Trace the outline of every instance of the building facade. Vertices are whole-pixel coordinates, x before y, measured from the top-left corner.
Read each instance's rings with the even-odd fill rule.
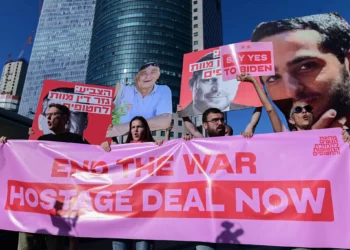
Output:
[[[182,68],[183,55],[192,50],[192,20],[192,4],[191,0],[132,0],[97,0],[91,44],[86,82],[88,83],[109,86],[115,86],[116,82],[133,82],[138,70],[144,63],[154,61],[160,65],[161,75],[158,84],[167,85],[171,88],[172,92],[174,110],[179,101],[180,87]]]
[[[51,79],[75,82],[84,82],[85,80],[92,29],[95,6],[95,0],[44,0],[42,10],[34,42],[20,106],[18,112],[22,115],[32,118],[35,112],[43,84],[44,79]]]
[[[19,60],[17,61],[10,61],[5,64],[3,68],[2,74],[0,80],[0,108],[2,108],[13,111],[18,111],[19,102],[23,89],[25,78],[27,71],[28,63],[24,60]]]
[[[192,8],[192,51],[197,51],[215,47],[222,46],[223,44],[222,19],[221,0],[191,0]],[[177,114],[173,114],[173,125],[172,129],[170,133],[170,139],[181,138],[183,135],[188,133],[181,118],[179,118]],[[202,115],[191,116],[192,121],[200,132],[204,135],[207,134],[202,125]],[[153,135],[156,140],[167,140],[166,136],[167,134],[165,130],[160,131],[152,131]]]
[[[193,39],[193,45],[192,50],[195,51],[202,50],[219,46],[223,45],[222,17],[221,4],[221,0],[192,0],[193,6],[192,17]]]
[[[224,45],[223,44],[222,17],[221,0],[192,0],[193,7],[192,16],[193,41],[192,48],[193,51],[197,51],[211,48],[220,46]],[[202,125],[202,115],[197,115],[192,117],[191,118],[192,122],[194,123],[198,130],[202,132],[203,136],[206,133]]]

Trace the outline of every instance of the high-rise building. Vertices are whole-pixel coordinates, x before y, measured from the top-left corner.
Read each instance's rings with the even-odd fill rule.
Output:
[[[0,81],[0,108],[7,109],[13,111],[18,111],[19,102],[22,92],[25,78],[27,71],[28,63],[24,60],[19,60],[17,61],[9,61],[4,65]]]
[[[222,21],[221,4],[221,0],[191,0],[190,4],[191,8],[192,42],[191,51],[196,51],[206,49],[223,45]],[[111,50],[107,50],[105,59],[107,63],[98,63],[97,57],[95,57],[95,61],[96,65],[104,65],[99,67],[99,73],[94,73],[97,77],[96,79],[88,78],[88,81],[98,84],[99,79],[104,79],[108,82],[110,78],[113,79],[108,85],[115,85],[116,80],[124,82],[123,78],[127,78],[131,80],[136,73],[138,68],[143,62],[147,61],[147,57],[144,52],[137,56],[133,55],[131,61],[138,62],[131,74],[127,69],[126,74],[123,67],[124,63],[112,62],[112,59],[107,59],[112,55],[107,55],[107,53],[116,53]],[[177,114],[173,114],[173,119],[172,121],[173,127],[170,133],[170,139],[181,138],[184,133],[187,133],[182,120]],[[202,123],[202,115],[192,116],[191,118],[196,127],[204,134],[205,132]],[[166,78],[164,83],[171,87],[173,94],[173,107],[175,108],[179,101],[177,94],[179,93],[178,88],[168,84]],[[157,140],[165,139],[166,131],[162,130],[163,131],[153,131],[152,133],[153,137]],[[118,70],[108,75],[105,68],[114,64],[120,65]],[[131,15],[134,16],[138,16],[138,19],[132,21],[139,24],[145,17],[145,15],[140,13]],[[131,44],[132,31],[128,32],[129,38],[125,39],[127,44]],[[116,40],[116,37],[122,37],[125,35],[117,33],[114,37],[110,35],[110,39]],[[100,52],[111,47],[109,44],[103,49],[103,43],[100,43]],[[182,66],[183,53],[181,59],[175,61]],[[157,5],[153,2],[153,9],[161,9]],[[90,55],[89,64],[89,71],[92,63],[91,53]],[[122,74],[122,77],[116,78],[119,76],[110,77],[114,74]],[[175,85],[178,87],[181,81],[179,77]],[[130,24],[125,22],[126,26],[134,26],[130,20]],[[160,83],[164,77],[163,73],[160,78]],[[173,57],[168,57],[164,60],[171,60]],[[156,58],[162,56],[155,53]],[[95,49],[95,53],[98,54],[97,49]],[[98,39],[103,40],[104,36]],[[95,15],[95,21],[97,21],[97,17]],[[127,59],[128,55],[123,57]],[[158,61],[157,58],[152,60]],[[140,1],[144,3],[148,1]],[[172,1],[175,3],[180,1]],[[152,26],[152,23],[147,24]],[[92,41],[92,46],[95,44]],[[135,56],[136,60],[133,59]],[[129,14],[129,12],[124,14]]]
[[[192,18],[193,38],[193,51],[202,50],[219,46],[223,46],[222,20],[221,4],[221,0],[192,0],[193,4]]]
[[[193,45],[192,50],[197,51],[211,48],[221,46],[223,45],[222,18],[221,4],[221,0],[193,0],[192,17],[193,39]],[[204,136],[205,131],[202,125],[202,115],[197,115],[190,118],[195,125],[202,133]]]
[[[43,84],[44,79],[52,79],[75,82],[84,82],[85,80],[92,29],[95,6],[95,0],[46,0],[44,1],[31,56],[19,110],[19,114],[32,118],[36,108]]]
[[[115,86],[117,81],[122,82],[128,81],[132,82],[139,69],[144,63],[154,61],[160,64],[161,74],[158,84],[162,84],[167,85],[171,88],[173,97],[173,108],[179,103],[180,86],[182,69],[183,54],[192,51],[192,0],[97,0],[91,44],[86,82],[106,86]]]

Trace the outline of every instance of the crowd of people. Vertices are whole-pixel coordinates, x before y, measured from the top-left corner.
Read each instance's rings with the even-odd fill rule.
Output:
[[[69,121],[70,113],[69,109],[65,106],[60,104],[50,103],[46,114],[47,126],[51,133],[39,137],[38,140],[54,141],[59,142],[88,144],[81,134],[73,133],[67,130],[67,122]],[[232,127],[226,124],[223,112],[219,108],[210,107],[204,111],[202,118],[203,126],[206,132],[206,137],[233,136],[233,131]],[[300,101],[295,101],[289,113],[289,117],[288,122],[293,129],[291,131],[311,130],[318,127],[314,122],[314,107],[306,102]],[[64,248],[65,237],[50,235],[44,235],[20,232],[18,242],[18,250],[30,250],[39,249],[45,243],[50,250],[60,250]],[[155,141],[152,135],[151,130],[146,119],[141,116],[135,116],[130,120],[127,136],[125,143],[144,143],[151,142],[161,146],[164,141]],[[253,84],[260,99],[269,116],[274,132],[287,132],[287,131],[273,106],[270,102],[264,90],[255,78],[249,74],[244,73],[237,76],[237,80]],[[205,137],[196,128],[189,117],[182,117],[189,134],[183,136],[184,141],[189,139]],[[112,250],[124,250],[131,249],[130,241],[118,239],[113,241]],[[145,250],[152,249],[153,244],[151,241],[139,240],[135,240],[135,244],[136,250]],[[210,250],[216,248],[216,244],[208,243],[196,243],[196,250]],[[349,129],[343,124],[342,137],[344,141],[350,143]],[[76,238],[70,238],[70,250],[77,249],[78,242]],[[107,142],[102,142],[101,147],[107,152],[111,152],[111,145]],[[251,132],[241,134],[248,139],[253,136]],[[7,138],[1,136],[0,143],[7,143]],[[178,105],[178,112],[181,112],[182,107]],[[115,143],[119,142],[115,139]]]

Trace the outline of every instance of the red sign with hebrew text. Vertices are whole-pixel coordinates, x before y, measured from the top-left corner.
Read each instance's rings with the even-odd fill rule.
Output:
[[[42,135],[50,133],[47,123],[46,114],[51,103],[56,103],[66,105],[71,111],[69,120],[66,126],[66,130],[70,132],[82,135],[90,144],[99,144],[106,140],[105,137],[105,132],[111,121],[114,92],[114,88],[84,84],[51,80],[45,80],[39,101],[33,124],[34,134],[30,136],[30,139],[36,140]]]

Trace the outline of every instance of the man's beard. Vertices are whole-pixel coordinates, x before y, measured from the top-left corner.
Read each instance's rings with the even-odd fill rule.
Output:
[[[331,85],[330,92],[331,104],[330,108],[331,108],[337,111],[337,118],[344,117],[342,116],[347,116],[350,112],[349,107],[350,109],[350,75],[348,71],[346,69],[345,65],[343,65],[341,71],[341,76],[339,80]]]
[[[207,132],[209,137],[212,137],[225,136],[225,126],[220,130],[208,128]]]

